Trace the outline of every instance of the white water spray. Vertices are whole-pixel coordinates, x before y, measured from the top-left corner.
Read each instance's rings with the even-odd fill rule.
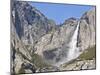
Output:
[[[77,44],[77,39],[79,27],[79,21],[75,31],[69,44],[69,50],[67,58],[67,61],[69,61],[78,57],[80,53],[79,50],[80,49],[76,46]]]
[[[62,60],[54,64],[54,65],[60,67],[58,66],[64,63],[68,62],[78,57],[80,54],[79,48],[77,46],[77,39],[79,27],[79,23],[81,22],[78,22],[78,24],[73,35],[69,44],[69,48],[67,53],[66,51],[66,55],[68,56],[62,58]]]

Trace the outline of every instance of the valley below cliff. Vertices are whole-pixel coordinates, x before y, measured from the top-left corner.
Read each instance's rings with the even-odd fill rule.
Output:
[[[24,1],[13,1],[11,4],[11,48],[11,73],[14,74],[28,74],[32,73],[51,72],[67,71],[80,70],[85,70],[96,69],[96,14],[95,10],[96,11],[95,7],[94,7],[83,14],[81,18],[79,19],[72,17],[71,17],[67,19],[60,25],[56,25],[55,21],[49,19],[42,13],[36,8],[30,5],[28,2]]]

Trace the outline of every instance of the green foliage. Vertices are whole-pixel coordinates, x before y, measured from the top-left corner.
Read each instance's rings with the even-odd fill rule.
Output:
[[[73,60],[72,60],[67,63],[62,64],[61,67],[63,65],[64,68],[71,64],[75,63],[77,60],[75,59]]]
[[[44,61],[42,57],[36,54],[33,54],[32,58],[32,62],[37,66],[35,67],[41,68],[45,67],[49,67],[51,65],[49,65]]]
[[[96,46],[89,48],[84,51],[78,58],[80,60],[89,60],[95,58],[96,58]]]
[[[63,64],[63,67],[67,67],[69,65],[78,61],[80,61],[80,60],[82,61],[82,60],[91,60],[91,59],[96,58],[96,46],[86,49],[78,58],[70,61],[68,63]],[[78,60],[77,60],[78,59]]]
[[[56,31],[55,28],[53,28],[47,33],[50,34],[51,33],[52,34]]]

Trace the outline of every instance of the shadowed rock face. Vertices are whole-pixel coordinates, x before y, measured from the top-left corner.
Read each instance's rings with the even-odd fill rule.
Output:
[[[76,20],[78,19],[71,17],[73,18],[66,19],[64,23],[59,26],[57,26],[53,20],[50,20],[44,16],[41,12],[34,7],[27,3],[29,2],[20,1],[16,1],[12,2],[11,16],[12,20],[11,25],[11,48],[12,54],[11,52],[12,61],[11,59],[12,64],[11,65],[12,73],[19,73],[19,71],[23,69],[24,71],[24,73],[45,72],[54,71],[59,71],[58,67],[55,67],[58,62],[62,62],[62,61],[67,62],[67,58],[69,54],[68,55],[71,45],[70,43],[74,34],[74,33],[77,28],[78,22],[79,24],[79,25],[76,37],[76,45],[75,45],[81,53],[86,49],[95,45],[95,33],[96,29],[95,18],[95,9],[92,9],[84,14],[83,15],[80,20]],[[38,68],[32,61],[32,55],[35,54],[36,54],[42,57],[44,61],[45,61],[51,65],[53,65],[50,67],[44,67],[44,69]],[[70,65],[72,66],[71,71],[73,68],[74,70],[73,65]],[[86,68],[84,69],[90,69],[88,68],[84,67]],[[84,63],[86,62],[84,61],[83,61]],[[68,70],[67,67],[66,70]],[[60,69],[63,70],[65,69]],[[58,63],[60,64],[62,63]],[[94,62],[93,64],[95,64]]]
[[[11,25],[12,23],[11,28],[11,42],[12,58],[13,58],[12,61],[12,73],[19,73],[19,72],[22,67],[21,65],[25,63],[32,65],[35,65],[31,62],[32,60],[32,52],[34,49],[33,50],[34,45],[38,39],[44,35],[44,34],[49,33],[47,32],[53,28],[55,28],[54,25],[55,27],[55,23],[50,20],[50,22],[42,13],[41,14],[38,10],[31,6],[26,2],[14,1],[13,3],[12,1],[11,15],[12,21]],[[30,69],[25,70],[27,69],[24,69],[26,73],[31,72],[33,72],[32,69],[28,70]],[[36,66],[32,66],[33,68],[35,67],[36,69]]]
[[[13,9],[15,10],[13,10],[15,13],[15,25],[16,31],[19,37],[24,43],[26,45],[30,45],[28,44],[33,45],[34,45],[37,40],[42,36],[48,32],[48,31],[52,29],[52,27],[56,24],[52,24],[51,21],[50,21],[41,13],[39,12],[41,11],[39,11],[33,7],[31,6],[26,2],[15,1],[14,4]]]
[[[57,55],[54,53],[56,49],[55,50],[45,51],[43,52],[43,56],[44,55],[46,59],[51,59],[51,60]]]

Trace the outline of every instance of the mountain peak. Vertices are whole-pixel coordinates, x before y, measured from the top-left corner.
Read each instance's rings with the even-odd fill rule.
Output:
[[[71,25],[76,25],[78,21],[79,20],[73,17],[70,17],[72,18],[67,18],[69,19],[65,20],[64,25],[68,25],[66,24]]]

